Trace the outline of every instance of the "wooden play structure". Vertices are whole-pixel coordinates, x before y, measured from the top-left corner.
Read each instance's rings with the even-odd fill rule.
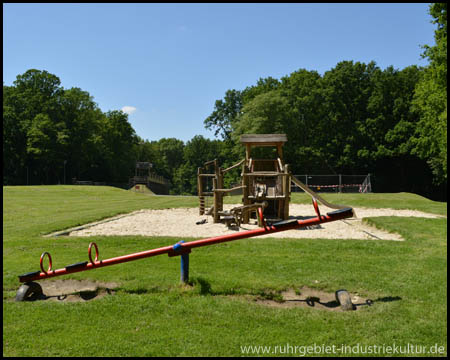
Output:
[[[255,214],[260,208],[266,218],[273,220],[287,220],[289,216],[290,189],[291,177],[288,164],[284,164],[282,148],[287,139],[286,134],[246,134],[241,136],[240,140],[246,149],[245,159],[226,169],[219,168],[216,160],[205,163],[204,167],[198,168],[198,192],[200,204],[199,215],[213,215],[214,223],[223,222],[228,224],[235,223],[239,225],[243,223],[249,223],[250,218],[260,219]],[[223,188],[224,173],[242,165],[241,185],[228,189]],[[243,205],[232,209],[228,212],[223,211],[223,198],[225,194],[235,192],[241,190],[243,195],[242,201]],[[275,147],[276,155],[271,159],[260,159],[252,157],[252,150],[256,147]],[[208,199],[212,199],[211,207],[207,206]],[[208,180],[212,181],[208,189]]]
[[[271,221],[287,221],[289,217],[289,206],[291,191],[291,182],[296,185],[312,197],[313,203],[316,209],[317,201],[326,206],[333,209],[346,209],[346,206],[329,203],[290,173],[289,165],[284,163],[282,146],[287,142],[287,134],[245,134],[240,136],[240,142],[246,147],[245,158],[225,170],[219,167],[216,160],[206,162],[203,167],[198,168],[197,177],[200,215],[212,215],[214,223],[224,222],[229,226],[234,223],[239,227],[241,223],[248,224],[251,218],[258,219],[258,225],[262,226],[261,220],[263,212],[265,218]],[[224,174],[229,171],[242,165],[241,180],[241,185],[228,189],[224,189]],[[242,205],[227,211],[223,211],[223,195],[236,193],[236,191],[243,192]],[[252,157],[252,149],[260,147],[272,147],[275,151],[271,158],[261,159]]]
[[[135,175],[129,179],[129,189],[136,192],[152,193],[159,194],[168,194],[169,184],[167,180],[161,176],[155,174],[151,171],[153,164],[149,162],[136,162]]]

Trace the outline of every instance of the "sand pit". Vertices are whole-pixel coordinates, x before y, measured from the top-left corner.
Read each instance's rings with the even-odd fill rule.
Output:
[[[174,209],[154,210],[140,210],[118,218],[114,220],[107,219],[101,222],[91,226],[87,224],[81,229],[69,232],[69,236],[124,235],[159,236],[170,236],[182,238],[204,238],[234,233],[257,228],[256,222],[251,220],[251,224],[244,224],[239,228],[228,228],[223,224],[214,224],[211,216],[200,216],[197,208],[178,208]],[[357,239],[386,240],[400,241],[404,240],[399,234],[391,233],[364,224],[361,218],[368,217],[391,216],[436,218],[441,216],[411,210],[355,208],[357,218],[346,219],[305,228],[285,231],[261,236],[262,237],[293,238]],[[316,216],[312,205],[290,204],[290,214],[296,218]],[[320,205],[321,214],[334,210]],[[241,204],[224,205],[224,210],[228,210]],[[207,219],[206,223],[197,226],[196,222]]]

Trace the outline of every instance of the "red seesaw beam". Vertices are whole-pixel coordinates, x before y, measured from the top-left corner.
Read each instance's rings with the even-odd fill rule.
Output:
[[[232,234],[197,240],[185,243],[178,243],[173,245],[131,254],[98,261],[98,250],[96,246],[96,257],[93,261],[90,254],[91,245],[89,248],[89,256],[90,262],[74,264],[61,269],[51,270],[51,259],[49,256],[50,264],[48,271],[44,271],[42,265],[42,260],[46,252],[41,257],[41,266],[42,272],[38,271],[21,275],[19,277],[19,282],[27,282],[44,279],[67,274],[90,270],[106,266],[113,265],[168,253],[169,257],[188,253],[194,248],[247,238],[258,236],[325,223],[351,217],[354,215],[352,208],[345,208],[328,213],[321,216],[316,203],[314,200],[314,207],[318,216],[316,217],[304,220],[297,220],[295,219],[283,221],[269,225],[262,221],[264,226],[260,228]],[[262,213],[259,213],[260,218],[263,219]]]

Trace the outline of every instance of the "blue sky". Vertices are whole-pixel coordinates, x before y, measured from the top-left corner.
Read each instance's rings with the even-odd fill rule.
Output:
[[[213,139],[213,132],[204,128],[203,121],[214,109],[215,100],[222,99],[228,89],[241,90],[256,83],[258,79],[270,76],[278,79],[300,69],[315,70],[322,74],[336,66],[339,61],[350,60],[368,63],[373,60],[383,69],[391,65],[398,70],[413,64],[424,66],[428,63],[420,57],[422,50],[419,45],[434,44],[434,28],[426,3],[374,4],[307,4],[232,3],[228,4],[103,4],[3,4],[3,83],[10,86],[17,76],[32,68],[47,71],[59,77],[64,88],[78,87],[88,92],[103,111],[124,109],[129,115],[129,120],[136,132],[141,138],[151,140],[172,137],[187,141],[197,134]]]

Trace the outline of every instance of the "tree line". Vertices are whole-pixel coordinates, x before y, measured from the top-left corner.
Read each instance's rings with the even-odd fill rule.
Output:
[[[130,177],[134,175],[136,161],[150,161],[153,165],[152,171],[166,178],[171,184],[171,194],[190,194],[195,192],[197,167],[222,150],[222,141],[205,139],[201,136],[196,136],[186,143],[174,138],[164,138],[157,141],[148,141],[139,137],[129,122],[127,113],[117,110],[102,112],[89,93],[78,88],[65,89],[57,76],[44,70],[31,69],[17,77],[12,86],[3,86],[3,185],[59,184],[72,183],[72,179],[93,181],[126,186]]]
[[[262,79],[242,90],[228,89],[222,99],[216,101],[213,111],[204,121],[205,127],[215,132],[216,139],[211,140],[198,135],[186,142],[173,138],[164,138],[157,141],[144,140],[137,135],[128,120],[128,115],[118,110],[102,112],[89,93],[78,88],[64,89],[58,77],[45,71],[31,69],[16,78],[12,86],[3,86],[3,185],[69,183],[72,178],[110,183],[126,183],[133,174],[136,161],[148,161],[153,163],[153,171],[169,180],[171,194],[196,194],[196,170],[208,160],[217,159],[222,167],[230,166],[244,157],[244,149],[239,142],[239,135],[246,133],[287,133],[288,141],[284,147],[285,159],[294,174],[373,174],[373,189],[379,192],[409,191],[435,198],[446,199],[447,167],[447,22],[446,18],[447,4],[430,4],[429,11],[437,28],[435,32],[435,46],[424,46],[423,57],[429,59],[429,66],[423,67],[413,65],[399,70],[391,66],[381,70],[375,62],[365,63],[349,61],[342,61],[322,75],[312,70],[300,69],[280,79],[270,77]],[[226,175],[225,186],[237,181],[239,174],[237,170]],[[261,149],[261,156],[270,156],[265,149]]]

